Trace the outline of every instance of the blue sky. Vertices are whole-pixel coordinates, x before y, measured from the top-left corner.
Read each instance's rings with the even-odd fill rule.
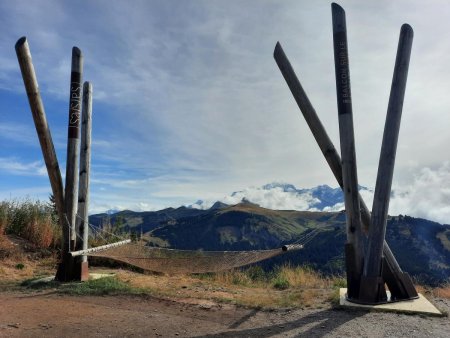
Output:
[[[275,181],[288,182],[300,187],[311,187],[321,184],[337,186],[272,57],[275,42],[281,42],[304,87],[337,147],[339,143],[334,78],[330,1],[77,1],[43,1],[4,1],[0,3],[0,143],[0,198],[48,198],[50,188],[14,50],[16,40],[25,35],[28,39],[49,123],[63,174],[65,170],[71,47],[78,46],[84,53],[84,79],[92,82],[94,87],[91,195],[91,212],[113,209],[150,210],[193,203],[198,199],[220,199],[234,191]],[[375,183],[381,141],[400,27],[405,21],[414,28],[415,33],[393,186],[406,198],[394,206],[396,211],[443,221],[450,216],[450,172],[448,151],[450,118],[450,70],[446,61],[450,52],[450,3],[443,1],[342,1],[347,17],[359,183],[372,188]]]

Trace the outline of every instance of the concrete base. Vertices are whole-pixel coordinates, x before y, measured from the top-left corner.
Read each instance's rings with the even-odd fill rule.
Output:
[[[407,313],[414,314],[424,314],[434,316],[443,316],[443,314],[430,302],[421,294],[419,292],[419,298],[411,300],[404,301],[392,302],[384,304],[374,305],[365,305],[349,302],[346,298],[347,288],[340,288],[340,306],[346,308],[364,309],[373,310],[397,312]],[[388,300],[390,299],[390,294],[391,293],[387,292]]]
[[[89,273],[88,276],[88,278],[81,281],[94,280],[106,277],[111,277],[115,276],[115,273]],[[56,280],[54,276],[47,276],[49,277],[45,277],[34,280],[29,283],[31,285],[41,283],[50,283]]]

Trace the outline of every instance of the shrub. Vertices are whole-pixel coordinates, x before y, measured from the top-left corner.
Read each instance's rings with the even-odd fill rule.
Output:
[[[289,282],[284,275],[280,274],[277,274],[274,278],[272,282],[272,284],[275,289],[282,290],[288,289],[290,287],[290,283]]]
[[[50,206],[39,201],[33,201],[26,199],[22,201],[16,200],[0,202],[0,234],[5,232],[19,236],[28,240],[40,248],[47,248],[51,246],[55,247],[59,246],[61,235],[61,230],[55,219],[52,208]]]
[[[245,272],[249,277],[252,281],[265,281],[267,278],[266,271],[265,273],[264,269],[260,266],[254,265],[256,266],[252,266],[245,270]]]
[[[0,205],[0,239],[4,234],[8,224],[8,218],[9,208],[8,203],[4,202],[1,202]]]

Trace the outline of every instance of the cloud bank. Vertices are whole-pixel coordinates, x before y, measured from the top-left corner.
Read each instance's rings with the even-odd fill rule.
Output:
[[[429,168],[423,168],[414,178],[412,183],[405,186],[397,187],[393,190],[390,202],[389,215],[396,215],[403,214],[435,221],[444,224],[450,224],[450,165],[447,161],[444,165],[435,169]],[[321,211],[333,212],[344,210],[345,206],[343,202],[333,203],[321,207],[317,207],[321,200],[314,196],[321,187],[306,189],[285,189],[276,185],[268,190],[267,185],[262,187],[250,187],[218,199],[221,202],[232,205],[246,200],[266,208],[280,210]],[[361,189],[360,193],[369,208],[372,208],[374,189]],[[199,201],[190,206],[208,210],[217,200],[208,199]],[[335,189],[327,187],[324,194],[329,196]]]

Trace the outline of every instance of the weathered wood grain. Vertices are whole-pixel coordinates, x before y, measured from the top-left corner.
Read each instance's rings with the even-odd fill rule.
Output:
[[[413,38],[413,31],[410,25],[404,24],[401,29],[396,59],[389,101],[379,162],[369,233],[369,241],[366,260],[364,266],[364,275],[368,277],[374,277],[381,275],[381,262],[386,229],[388,211],[395,161],[398,138],[407,79],[411,51]]]
[[[80,234],[82,238],[82,243],[78,247],[84,250],[88,249],[88,238],[89,232],[88,217],[89,195],[90,170],[91,154],[91,143],[92,121],[92,95],[93,89],[91,83],[85,82],[83,86],[82,122],[81,133],[80,169],[79,174],[79,184],[78,207],[77,230]],[[82,261],[87,263],[87,256],[83,256]]]
[[[69,231],[65,224],[64,209],[64,191],[60,169],[51,134],[47,121],[44,106],[42,101],[29,47],[26,37],[22,37],[16,43],[15,48],[23,79],[28,99],[34,122],[43,155],[49,178],[53,195],[54,197],[59,219],[63,232],[63,237],[68,240],[63,241],[63,250],[68,250],[68,245]]]
[[[82,85],[83,57],[80,49],[73,46],[72,53],[72,61],[70,85],[69,110],[68,129],[67,157],[66,166],[65,201],[65,210],[71,230],[71,237],[70,250],[74,250],[76,246],[76,240],[77,234],[75,229],[78,198],[78,176],[79,158],[81,109],[82,101]]]
[[[361,219],[357,172],[356,155],[355,145],[350,77],[347,34],[345,11],[339,5],[332,3],[333,39],[337,101],[339,126],[342,170],[343,183],[347,228],[347,243],[353,245],[353,250],[346,250],[347,255],[351,252],[354,256],[347,263],[351,262],[355,265],[346,270],[354,272],[353,278],[354,284],[356,290],[352,290],[351,280],[348,286],[349,294],[355,291],[355,295],[359,294],[359,278],[362,274],[364,251],[364,246]]]

